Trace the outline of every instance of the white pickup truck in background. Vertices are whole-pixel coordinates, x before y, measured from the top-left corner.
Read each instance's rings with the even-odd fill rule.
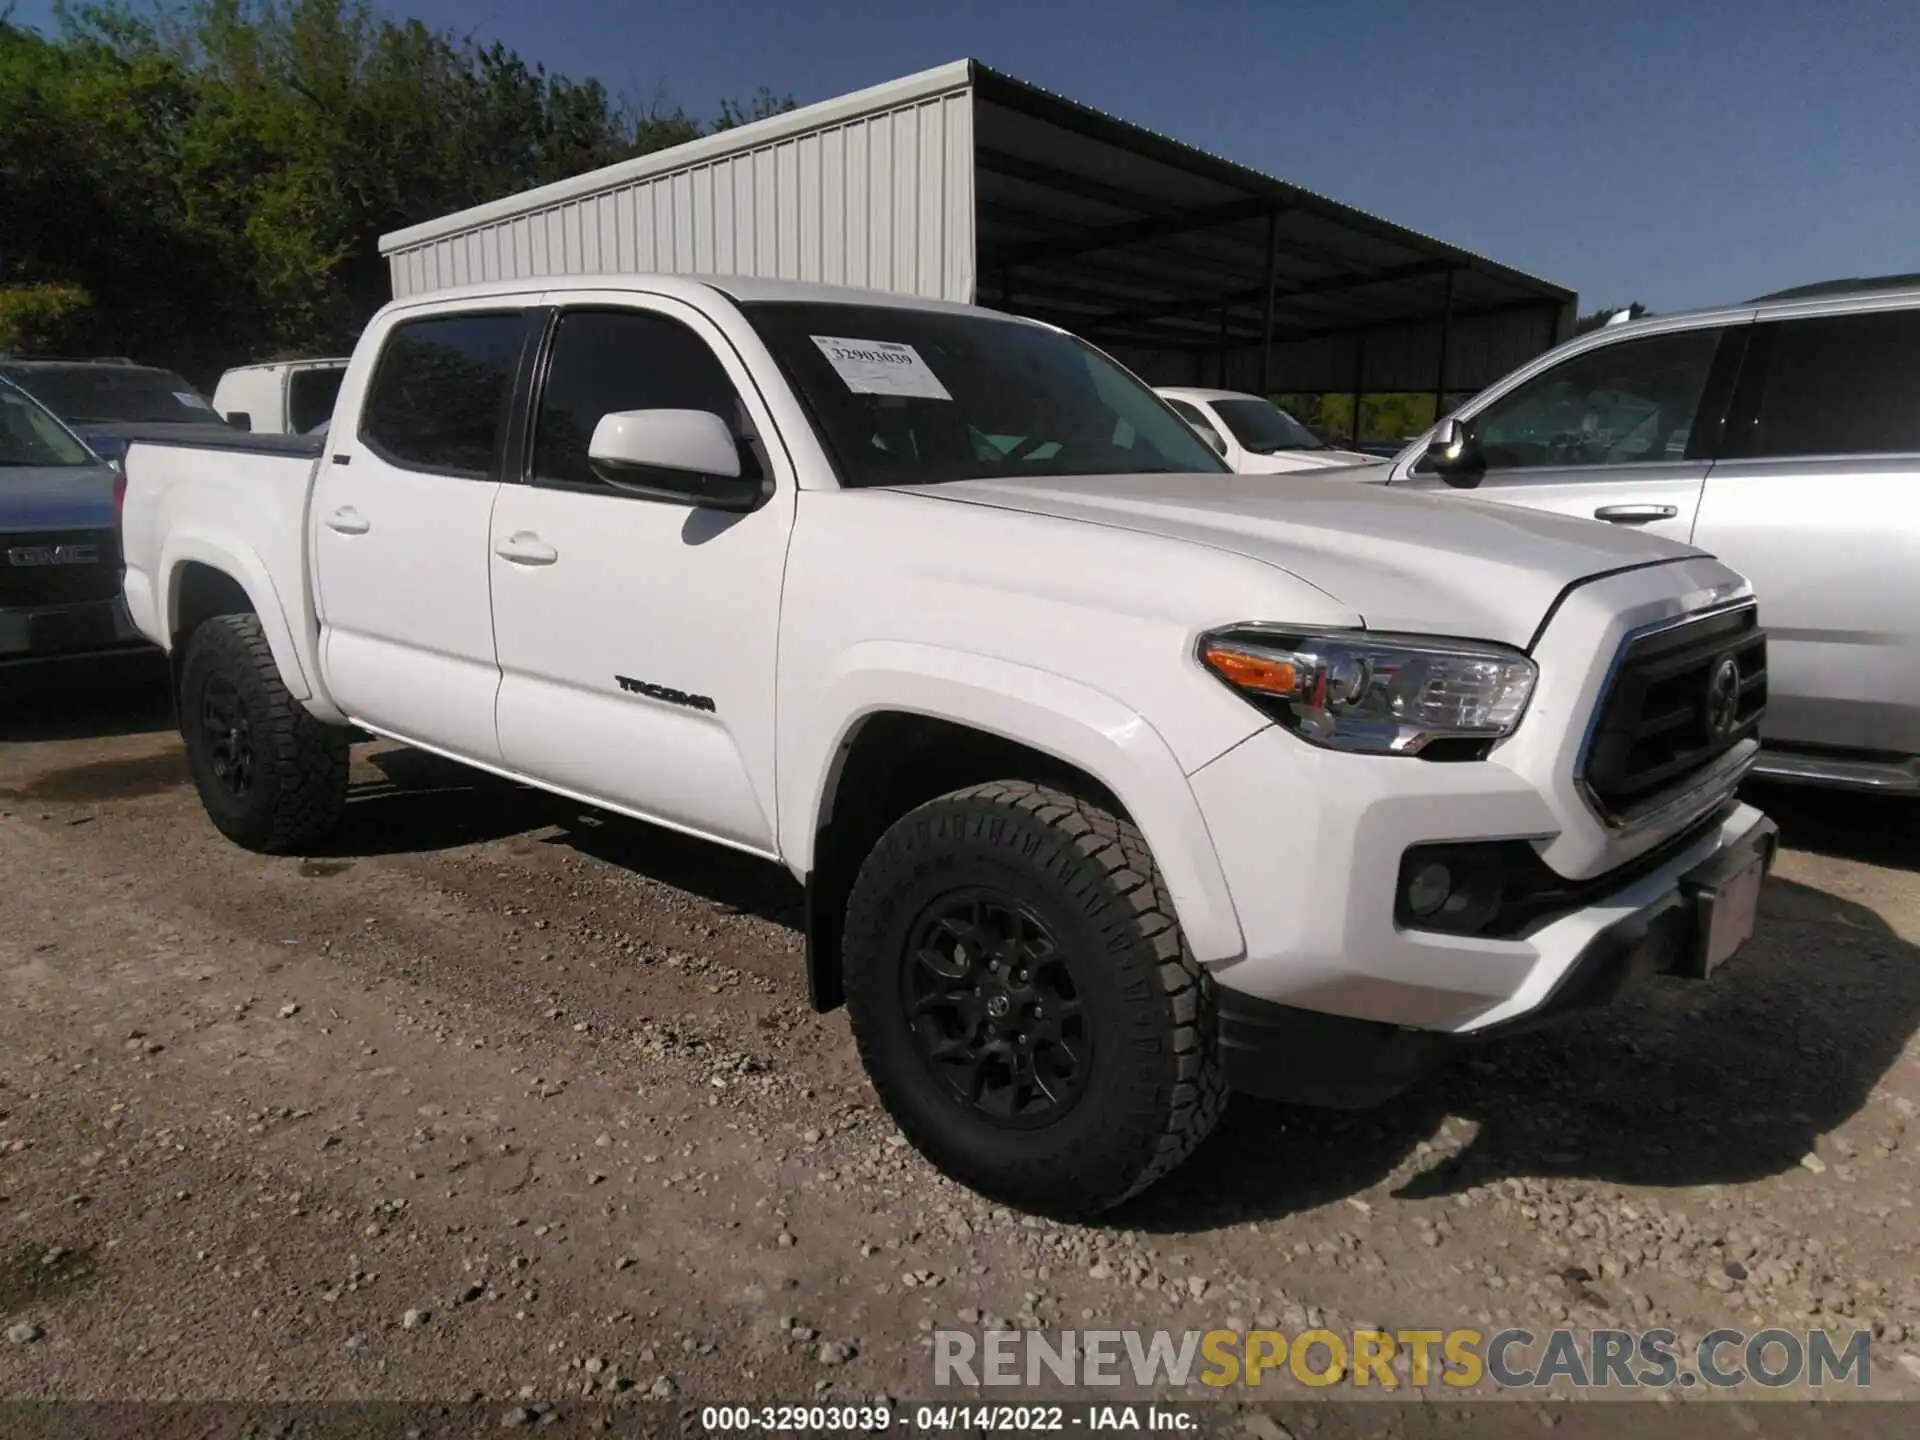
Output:
[[[1765,698],[1765,643],[1746,582],[1696,549],[1585,521],[1312,478],[1237,476],[1139,380],[1064,331],[968,307],[774,282],[624,277],[449,292],[384,308],[355,349],[326,437],[134,444],[124,510],[127,602],[140,630],[171,652],[192,774],[215,825],[244,847],[280,853],[318,844],[346,810],[350,726],[779,862],[807,885],[810,993],[823,1009],[845,1000],[872,1082],[906,1134],[948,1174],[1009,1203],[1060,1215],[1107,1209],[1174,1167],[1212,1127],[1227,1087],[1327,1103],[1371,1103],[1410,1083],[1458,1038],[1493,1035],[1598,1002],[1651,971],[1702,978],[1749,934],[1774,829],[1735,797]]]
[[[344,358],[323,358],[265,363],[233,368],[223,373],[215,389],[211,404],[229,426],[259,435],[308,434],[329,420],[348,361]]]

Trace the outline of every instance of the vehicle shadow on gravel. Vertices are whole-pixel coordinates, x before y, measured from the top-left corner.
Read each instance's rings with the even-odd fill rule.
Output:
[[[378,779],[355,778],[349,788],[346,807],[337,830],[308,854],[317,858],[355,858],[441,850],[506,838],[564,823],[581,809],[578,804],[424,751],[397,747],[355,756],[357,771],[363,764],[377,773]]]
[[[752,914],[797,928],[804,922],[803,893],[787,872],[764,861],[635,820],[610,814],[422,751],[394,747],[363,757],[381,778],[353,784],[339,830],[310,854],[315,858],[347,858],[439,850],[558,828],[560,833],[542,839],[701,897],[725,909]]]
[[[1920,950],[1900,939],[1873,910],[1776,876],[1763,893],[1761,926],[1754,940],[1708,984],[1657,981],[1605,1011],[1532,1035],[1464,1049],[1448,1067],[1396,1101],[1372,1112],[1318,1111],[1236,1098],[1215,1134],[1190,1163],[1113,1217],[1114,1224],[1181,1233],[1281,1217],[1339,1200],[1397,1176],[1396,1199],[1443,1196],[1508,1177],[1565,1177],[1660,1188],[1744,1183],[1791,1171],[1834,1129],[1861,1108],[1920,1023]],[[1472,1122],[1474,1136],[1456,1156],[1418,1156],[1449,1115]]]
[[[1897,869],[1920,870],[1920,801],[1908,797],[1820,790],[1806,787],[1755,784],[1746,797],[1780,824],[1783,842],[1790,848]]]
[[[0,679],[0,742],[50,742],[169,731],[174,728],[165,655],[156,650],[7,671]]]

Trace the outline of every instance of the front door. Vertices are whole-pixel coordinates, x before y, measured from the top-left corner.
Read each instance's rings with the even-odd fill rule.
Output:
[[[496,459],[526,321],[517,312],[432,315],[398,321],[387,331],[361,403],[359,434],[330,434],[312,499],[313,549],[328,689],[341,710],[363,725],[486,763],[500,762],[493,711],[498,687],[489,585],[490,522],[500,484]]]
[[[536,395],[524,483],[504,486],[494,510],[490,545],[495,635],[502,676],[497,723],[506,764],[530,778],[757,854],[775,853],[775,678],[782,575],[796,499],[791,470],[771,426],[741,362],[718,330],[695,310],[671,301],[587,295],[546,297],[560,308]],[[655,408],[708,410],[722,415],[740,436],[742,463],[773,474],[773,496],[746,515],[706,510],[623,491],[600,481],[588,462],[587,445],[600,418],[610,412]]]
[[[1480,498],[1629,526],[1684,542],[1690,538],[1710,460],[1696,426],[1725,327],[1701,327],[1624,340],[1582,352],[1534,376],[1467,415],[1464,423],[1486,465],[1476,484],[1462,491]],[[1438,493],[1454,489],[1421,459],[1401,484]]]

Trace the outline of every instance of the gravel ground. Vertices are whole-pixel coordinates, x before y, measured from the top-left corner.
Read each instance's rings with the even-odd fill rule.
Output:
[[[771,868],[387,746],[357,750],[349,818],[324,855],[263,859],[223,843],[201,814],[150,668],[133,665],[0,709],[0,1399],[480,1400],[509,1425],[588,1398],[668,1416],[701,1401],[929,1398],[933,1328],[1531,1326],[1871,1328],[1875,1395],[1920,1397],[1920,1278],[1913,1207],[1920,1084],[1920,809],[1790,792],[1761,793],[1787,838],[1756,941],[1710,986],[1652,986],[1606,1014],[1463,1057],[1418,1093],[1374,1113],[1314,1112],[1239,1100],[1195,1161],[1101,1226],[1064,1226],[997,1210],[931,1172],[875,1107],[841,1015],[814,1016],[805,1003],[796,887]],[[1233,1414],[1245,1434],[1277,1423]]]

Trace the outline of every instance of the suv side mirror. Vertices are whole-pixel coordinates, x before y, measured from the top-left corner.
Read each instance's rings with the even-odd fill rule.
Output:
[[[1448,416],[1436,426],[1424,456],[1424,461],[1450,485],[1460,488],[1471,488],[1479,483],[1485,469],[1484,458],[1471,434],[1457,418]]]
[[[252,428],[250,412],[236,410],[228,412],[225,417],[227,424],[237,430],[244,432],[251,432]]]
[[[588,460],[595,475],[610,486],[643,497],[723,511],[744,512],[756,509],[766,496],[767,489],[759,474],[743,474],[741,446],[729,424],[717,413],[702,410],[654,409],[607,413],[598,421],[588,446]]]

